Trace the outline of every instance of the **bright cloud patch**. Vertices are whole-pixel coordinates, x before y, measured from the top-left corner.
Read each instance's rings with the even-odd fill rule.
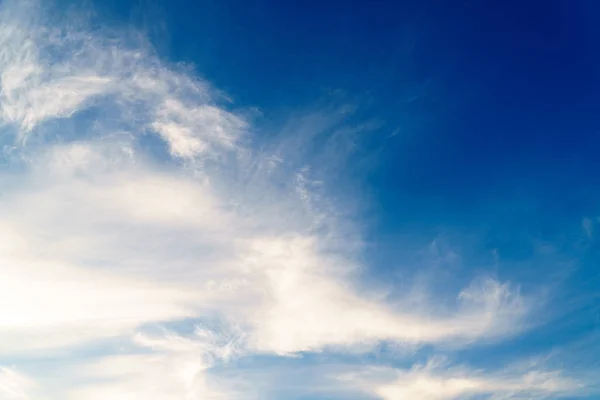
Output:
[[[2,367],[0,370],[0,398],[8,400],[24,400],[29,399],[28,392],[35,384],[32,380],[12,368]]]
[[[0,173],[0,359],[60,357],[65,371],[53,384],[52,396],[70,399],[212,399],[245,398],[235,384],[211,379],[214,367],[226,368],[236,360],[260,355],[293,356],[308,352],[367,352],[382,342],[422,346],[462,347],[512,336],[527,328],[533,305],[515,285],[494,279],[477,279],[439,308],[436,299],[416,310],[408,300],[387,301],[376,287],[360,286],[360,274],[369,272],[356,255],[362,250],[345,228],[359,229],[316,201],[327,195],[326,183],[309,185],[307,160],[297,160],[296,137],[282,137],[265,152],[253,147],[252,122],[234,110],[209,85],[181,67],[159,59],[148,44],[122,32],[85,30],[85,21],[54,21],[34,2],[3,2],[0,17],[0,116],[5,164]],[[567,393],[578,385],[554,375],[539,375],[529,372],[513,377],[462,376],[428,368],[414,368],[388,383],[370,387],[371,394],[382,399],[441,400],[483,393],[507,399],[509,394]],[[8,367],[0,370],[0,399],[37,399],[30,390],[43,393],[44,373],[26,378]],[[165,146],[167,159],[159,159],[141,143],[150,136],[157,139],[152,146]],[[198,325],[190,334],[171,328],[148,334],[154,326]],[[226,328],[206,328],[205,321],[221,320]],[[100,346],[103,354],[70,356]]]
[[[377,371],[377,375],[390,375],[390,381],[374,384],[373,391],[384,400],[407,399],[434,400],[442,400],[482,398],[505,399],[546,398],[577,393],[582,387],[578,381],[572,378],[563,376],[560,371],[514,367],[500,371],[489,373],[445,365],[439,361],[433,360],[424,365],[418,365],[406,371],[383,370]]]

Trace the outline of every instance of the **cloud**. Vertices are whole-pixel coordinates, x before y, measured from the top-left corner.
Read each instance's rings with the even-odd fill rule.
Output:
[[[513,335],[527,328],[533,304],[516,286],[490,278],[475,280],[452,299],[438,299],[415,310],[409,301],[387,302],[377,287],[362,286],[360,225],[336,211],[344,207],[341,201],[329,202],[327,182],[310,174],[321,166],[310,157],[298,157],[315,149],[310,139],[340,128],[344,118],[323,116],[316,125],[306,124],[260,147],[253,145],[253,123],[206,82],[195,77],[187,68],[161,60],[144,40],[128,32],[86,29],[86,20],[56,20],[43,13],[37,3],[5,1],[0,14],[0,112],[7,167],[0,170],[0,290],[0,355],[45,356],[51,353],[65,354],[105,341],[115,345],[80,364],[72,382],[65,376],[62,392],[72,399],[230,398],[235,395],[207,381],[211,369],[231,358],[259,354],[295,355],[305,352],[369,349],[382,340],[419,345],[461,345]],[[243,340],[221,343],[222,331],[199,331],[190,338],[174,332],[159,338],[142,333],[147,326],[219,318],[241,329]],[[460,393],[492,386],[485,378],[464,379],[429,377],[430,370],[415,370],[409,373]],[[376,389],[388,398],[401,390],[394,384]],[[339,145],[326,146],[328,161]],[[133,343],[135,349],[124,353],[118,350]],[[441,309],[436,302],[449,301],[452,306]]]
[[[189,158],[219,146],[233,146],[246,125],[244,120],[215,105],[218,97],[205,83],[177,70],[176,66],[169,66],[158,60],[151,47],[138,36],[115,32],[99,35],[77,28],[85,23],[80,15],[68,15],[76,21],[44,21],[49,15],[41,14],[37,1],[32,0],[16,6],[10,1],[3,4],[3,21],[0,31],[0,67],[1,71],[0,120],[17,128],[18,139],[25,140],[44,122],[75,116],[77,112],[103,103],[108,98],[119,106],[117,115],[105,116],[106,121],[116,116],[135,124],[138,131],[152,130],[165,140],[174,155]]]
[[[499,400],[520,399],[539,399],[560,398],[566,395],[574,395],[584,387],[583,383],[576,378],[565,376],[564,371],[543,369],[532,367],[525,368],[516,366],[511,366],[499,371],[472,370],[465,367],[449,365],[445,360],[434,359],[423,365],[416,365],[406,370],[398,370],[380,367],[374,368],[366,373],[375,381],[366,385],[366,390],[375,394],[383,400],[399,400],[403,399],[422,400],[487,399]],[[342,379],[361,379],[355,375],[345,375]]]
[[[75,375],[85,383],[68,391],[63,395],[68,399],[134,399],[142,397],[146,399],[208,399],[212,400],[232,398],[235,394],[231,382],[227,389],[219,387],[206,376],[206,372],[216,361],[228,361],[236,352],[236,342],[240,339],[217,335],[210,331],[197,329],[191,337],[183,337],[171,332],[165,332],[161,335],[137,334],[133,339],[139,349],[152,349],[151,353],[116,355],[110,355],[78,368]]]
[[[257,350],[281,353],[318,350],[322,347],[388,340],[416,343],[467,341],[510,334],[520,330],[519,321],[528,313],[528,304],[520,294],[508,285],[492,280],[476,282],[459,294],[456,311],[434,319],[361,296],[352,285],[350,278],[357,266],[353,259],[328,250],[327,240],[309,231],[289,231],[285,222],[266,228],[276,229],[277,235],[258,228],[264,220],[239,216],[207,181],[153,170],[113,144],[78,144],[51,146],[5,195],[0,212],[3,218],[3,265],[10,266],[4,282],[8,289],[2,295],[10,307],[0,320],[8,331],[22,325],[49,329],[57,324],[86,326],[89,333],[69,329],[75,341],[118,334],[146,322],[170,320],[201,315],[202,309],[238,319],[247,325]],[[56,340],[67,340],[65,336],[46,335],[43,331],[38,335],[53,346]],[[29,336],[15,331],[23,341]]]
[[[259,244],[260,264],[267,268],[268,286],[271,290],[271,297],[259,322],[258,339],[259,348],[283,354],[304,351],[318,351],[327,346],[348,346],[385,340],[419,344],[469,341],[514,333],[513,328],[520,329],[519,322],[528,310],[525,300],[509,287],[492,280],[475,283],[460,294],[458,307],[450,315],[425,315],[397,306],[396,309],[358,294],[347,283],[329,275],[324,265],[331,265],[330,270],[335,270],[336,265],[343,265],[346,260],[320,256],[313,243],[296,239],[296,243],[288,241],[269,241]]]
[[[19,127],[19,136],[22,138],[40,123],[51,118],[67,117],[86,105],[92,98],[107,92],[114,82],[109,76],[98,75],[85,66],[59,62],[54,65],[43,52],[55,44],[57,32],[47,27],[37,25],[41,16],[37,11],[37,1],[26,1],[17,8],[10,2],[3,3],[2,8],[3,16],[0,31],[0,45],[3,49],[0,53],[1,84],[2,88],[1,95],[0,117],[5,124],[13,124]],[[45,41],[45,47],[40,47],[40,40]],[[67,37],[65,44],[70,42]]]
[[[0,367],[0,399],[5,400],[27,400],[31,398],[28,393],[36,384],[28,377],[20,373],[16,370],[14,368]]]
[[[228,147],[233,146],[240,134],[247,125],[243,119],[214,106],[206,105],[190,108],[179,102],[172,100],[166,100],[156,111],[156,118],[152,126],[169,145],[171,153],[177,156],[186,158],[192,157],[205,151],[207,146],[212,141]]]
[[[158,60],[150,50],[111,40],[67,26],[45,38],[46,26],[38,26],[31,20],[7,21],[2,40],[8,45],[3,62],[4,123],[12,124],[19,135],[31,134],[53,120],[71,118],[90,129],[70,142],[56,143],[49,137],[40,145],[21,148],[24,170],[11,186],[12,175],[5,176],[7,189],[1,208],[8,243],[20,243],[6,250],[13,255],[2,264],[9,266],[10,286],[31,294],[18,301],[16,291],[4,294],[23,324],[78,324],[99,319],[111,326],[110,315],[116,309],[113,319],[131,328],[145,322],[187,317],[190,303],[242,319],[250,327],[257,349],[282,353],[317,350],[329,345],[351,345],[362,341],[395,340],[426,343],[460,338],[473,339],[507,333],[527,311],[522,299],[506,285],[490,281],[473,293],[471,288],[461,294],[461,309],[434,322],[362,297],[350,283],[357,261],[331,248],[339,233],[332,229],[316,232],[324,213],[312,199],[318,197],[308,184],[305,164],[291,171],[292,182],[282,189],[269,182],[270,174],[255,173],[251,183],[261,185],[260,197],[254,197],[253,187],[234,174],[248,158],[255,164],[264,162],[262,154],[234,146],[238,134],[249,126],[243,118],[217,106],[210,86]],[[193,170],[162,169],[142,152],[137,141],[149,128],[166,142],[173,157],[204,161],[204,153],[215,153],[207,144],[215,144],[226,159],[210,166],[193,162]],[[191,282],[202,288],[209,281],[221,286],[232,281],[243,282],[231,293],[189,295]],[[77,115],[99,94],[105,96],[102,110],[115,112],[106,116],[94,115],[92,121]],[[40,56],[47,47],[62,51],[59,63]],[[265,215],[278,209],[291,210],[290,219],[274,220]],[[243,303],[239,310],[222,303]],[[114,135],[114,123],[126,134]],[[60,93],[48,99],[38,93]],[[27,76],[15,76],[16,71],[30,71]],[[225,187],[238,187],[238,192],[226,192]],[[5,327],[16,323],[6,316]],[[111,127],[102,126],[104,119],[112,121]],[[124,114],[132,105],[134,117]],[[22,32],[32,30],[34,40]],[[44,312],[33,313],[42,304]]]

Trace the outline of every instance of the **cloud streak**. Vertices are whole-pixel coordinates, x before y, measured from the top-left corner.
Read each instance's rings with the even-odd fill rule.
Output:
[[[433,359],[425,364],[417,365],[405,370],[378,367],[368,370],[360,374],[343,375],[340,379],[357,381],[373,379],[370,383],[364,383],[365,390],[375,394],[383,400],[410,399],[419,400],[488,399],[499,400],[522,399],[541,399],[560,398],[566,395],[580,395],[584,385],[579,379],[567,376],[560,370],[551,370],[538,365],[528,366],[513,365],[498,371],[475,370],[462,366],[453,365],[442,359]]]
[[[382,300],[378,288],[360,286],[360,241],[351,241],[345,227],[360,231],[351,220],[344,220],[319,201],[327,195],[326,182],[311,181],[309,160],[297,160],[282,142],[268,144],[269,152],[253,147],[252,121],[235,111],[217,91],[182,67],[160,60],[147,43],[128,32],[92,31],[82,19],[75,22],[53,20],[34,2],[5,1],[0,16],[0,116],[7,168],[0,172],[0,274],[0,355],[46,355],[110,340],[119,343],[105,355],[88,360],[79,371],[84,383],[64,382],[61,391],[68,399],[222,399],[237,395],[208,381],[209,369],[232,358],[257,354],[296,355],[305,352],[338,351],[371,347],[383,341],[423,345],[463,345],[510,336],[524,330],[533,305],[514,285],[493,279],[476,280],[457,294],[448,310],[441,312],[435,303],[416,311],[401,301],[392,304]],[[392,383],[374,390],[383,400],[424,393],[419,381],[434,389],[422,399],[450,399],[436,394],[446,390],[457,395],[503,391],[487,378],[434,378],[432,369],[415,369]],[[173,332],[153,337],[143,332],[148,325],[220,318],[241,331],[235,341],[219,342],[222,332],[198,331],[190,338]],[[0,376],[0,388],[24,399],[25,381],[6,368]],[[535,381],[504,380],[510,389],[539,390],[547,383]],[[142,144],[150,137],[152,150],[165,149],[166,158],[158,158]],[[294,136],[277,140],[302,143]],[[122,355],[119,345],[135,349]]]

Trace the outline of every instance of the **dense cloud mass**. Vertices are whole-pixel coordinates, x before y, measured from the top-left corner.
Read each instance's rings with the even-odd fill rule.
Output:
[[[536,298],[522,293],[517,284],[479,276],[440,307],[434,295],[416,308],[410,294],[390,302],[382,287],[360,284],[360,276],[370,271],[361,261],[361,226],[347,212],[319,171],[327,160],[301,155],[314,137],[326,138],[345,124],[342,111],[306,118],[269,139],[259,138],[251,112],[237,109],[208,82],[194,76],[192,68],[163,61],[137,32],[96,26],[75,10],[60,18],[34,1],[3,1],[0,13],[0,115],[3,150],[0,178],[0,363],[0,399],[227,399],[266,398],[265,386],[233,372],[241,360],[259,357],[290,359],[308,354],[367,354],[384,342],[412,348],[462,348],[510,338],[529,328]],[[484,372],[433,360],[424,365],[401,367],[360,364],[314,367],[315,390],[352,390],[354,398],[441,400],[485,396],[495,399],[539,399],[577,393],[586,386],[566,371],[549,369],[542,363]]]

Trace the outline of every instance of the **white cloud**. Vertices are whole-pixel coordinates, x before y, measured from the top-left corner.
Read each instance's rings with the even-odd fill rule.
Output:
[[[280,164],[250,176],[242,169],[273,159],[247,149],[238,153],[237,138],[249,125],[244,119],[216,105],[209,85],[159,61],[144,42],[117,41],[66,26],[59,29],[36,25],[36,18],[6,21],[1,39],[8,45],[2,56],[4,122],[15,124],[17,136],[30,135],[37,126],[42,134],[45,121],[70,117],[90,128],[70,143],[54,144],[51,137],[33,147],[21,147],[26,169],[17,176],[5,174],[6,190],[0,210],[7,235],[21,247],[9,249],[13,256],[4,262],[13,289],[3,295],[14,311],[3,319],[7,330],[27,341],[28,335],[14,329],[16,314],[29,326],[69,330],[63,335],[40,335],[51,345],[72,342],[71,336],[86,340],[106,334],[88,321],[109,319],[113,308],[118,327],[135,328],[136,324],[189,316],[192,299],[197,313],[206,310],[241,319],[250,331],[251,343],[260,350],[280,353],[319,350],[325,347],[386,340],[427,343],[498,336],[513,332],[527,309],[520,296],[504,285],[492,281],[478,294],[465,297],[455,312],[435,319],[365,298],[350,283],[358,266],[342,234],[330,222],[326,209],[320,209],[304,163],[279,176],[292,182],[282,187],[271,181],[274,168],[288,169],[284,156]],[[148,134],[148,126],[166,141],[173,156],[192,160],[193,171],[162,168],[147,158],[135,143],[140,134]],[[104,96],[100,113],[91,122],[74,114],[99,95]],[[212,167],[200,162],[207,154],[228,156]],[[103,323],[107,334],[125,333],[107,321]],[[60,52],[60,62],[47,58],[47,47]],[[333,248],[342,242],[346,255]],[[190,285],[200,290],[188,296]],[[71,326],[84,323],[85,332]],[[18,293],[30,293],[26,299],[17,298]],[[116,128],[127,134],[113,135]]]
[[[13,368],[0,367],[0,400],[30,400],[29,391],[35,387],[35,383],[28,377],[22,374]]]
[[[351,374],[340,377],[344,380],[351,379],[359,382],[366,377],[367,381],[362,383],[365,390],[374,394],[383,400],[437,400],[476,399],[502,400],[517,399],[540,399],[559,398],[566,395],[573,395],[583,388],[583,383],[575,378],[565,376],[564,371],[511,366],[499,371],[492,371],[474,370],[459,366],[452,366],[442,360],[434,359],[423,365],[417,365],[407,370],[397,370],[389,368],[376,367],[361,374]]]
[[[357,294],[345,280],[335,276],[335,271],[343,270],[345,264],[352,262],[339,256],[319,254],[316,243],[306,238],[293,238],[284,240],[255,241],[256,260],[250,258],[251,262],[265,268],[270,295],[258,322],[258,348],[284,354],[302,351],[317,351],[326,346],[372,343],[382,340],[398,341],[406,343],[437,343],[449,341],[468,341],[514,333],[513,329],[519,329],[519,321],[528,311],[523,298],[509,287],[492,280],[487,280],[465,289],[460,295],[460,306],[450,315],[425,315],[397,306],[395,309]]]
[[[263,220],[240,215],[230,209],[207,179],[195,180],[189,177],[154,170],[122,151],[111,151],[110,146],[78,143],[73,145],[53,147],[39,157],[29,173],[6,192],[0,210],[3,222],[6,280],[5,302],[13,311],[0,318],[7,330],[17,324],[10,315],[18,316],[31,326],[57,323],[90,325],[89,321],[101,321],[111,335],[122,331],[112,331],[111,319],[130,329],[141,323],[193,316],[200,310],[209,310],[242,320],[250,329],[254,345],[261,350],[281,353],[320,350],[324,347],[387,340],[415,343],[466,341],[511,334],[520,328],[519,322],[529,309],[522,297],[507,285],[490,280],[477,283],[461,292],[455,312],[445,315],[423,315],[361,296],[349,282],[357,263],[353,259],[328,249],[327,239],[309,231],[288,231],[286,220],[268,228],[282,233],[272,236],[260,226]],[[53,343],[61,337],[42,335]],[[80,331],[81,340],[91,339]],[[89,334],[104,335],[91,329]]]
[[[165,141],[174,155],[187,158],[210,151],[219,146],[232,147],[246,126],[246,122],[230,112],[216,106],[217,95],[211,93],[209,85],[158,60],[149,45],[137,36],[118,39],[77,30],[80,17],[75,15],[75,21],[50,21],[47,25],[41,23],[42,18],[37,1],[32,0],[16,6],[10,1],[2,5],[3,15],[0,31],[0,86],[0,121],[18,127],[18,138],[28,139],[34,129],[47,121],[69,117],[109,97],[120,106],[119,117],[137,125],[137,130],[154,129]]]
[[[5,1],[0,12],[0,118],[3,124],[3,139],[14,137],[12,154],[5,156],[10,167],[0,172],[0,354],[43,355],[50,351],[71,350],[109,337],[126,344],[133,337],[141,352],[119,353],[118,349],[84,363],[79,372],[89,379],[77,386],[65,378],[63,392],[73,399],[209,399],[232,395],[207,381],[209,368],[235,355],[262,353],[291,354],[368,345],[384,340],[415,344],[463,344],[514,334],[525,328],[531,305],[513,286],[492,279],[476,281],[457,295],[452,307],[443,312],[433,303],[417,310],[401,303],[387,304],[375,288],[365,288],[358,284],[362,268],[356,256],[360,249],[352,221],[340,220],[333,209],[342,205],[325,206],[318,192],[326,183],[310,180],[305,160],[297,160],[280,146],[275,157],[241,145],[241,137],[252,130],[248,121],[220,104],[224,101],[207,84],[179,67],[161,61],[143,41],[83,29],[84,22],[44,21],[35,2],[22,3]],[[233,348],[215,342],[209,331],[190,339],[174,335],[159,339],[138,334],[144,325],[216,316],[241,327],[244,339]],[[156,160],[139,144],[142,135],[154,135],[164,141],[172,158]],[[448,385],[457,392],[489,384],[484,380],[441,382],[432,385]],[[301,151],[297,145],[306,139],[296,139],[289,153]]]
[[[151,125],[169,145],[172,153],[177,156],[187,158],[204,152],[211,143],[217,143],[227,147],[233,146],[242,130],[246,127],[247,123],[242,119],[217,107],[209,105],[204,105],[197,107],[187,107],[179,101],[169,99],[157,108],[155,120]]]
[[[196,295],[188,289],[146,282],[101,271],[86,270],[80,267],[66,266],[33,257],[0,257],[3,278],[0,284],[0,354],[30,352],[51,348],[77,344],[94,339],[125,334],[145,322],[183,318],[193,315],[192,303]]]
[[[107,399],[132,400],[141,398],[148,399],[205,399],[209,400],[228,399],[236,395],[233,387],[219,388],[205,373],[216,361],[226,361],[235,354],[238,338],[222,337],[211,332],[198,329],[192,337],[182,337],[167,331],[163,336],[150,336],[138,333],[134,338],[134,342],[141,348],[152,349],[152,354],[110,355],[78,368],[74,375],[86,383],[66,391],[65,398],[76,400],[91,399]]]

